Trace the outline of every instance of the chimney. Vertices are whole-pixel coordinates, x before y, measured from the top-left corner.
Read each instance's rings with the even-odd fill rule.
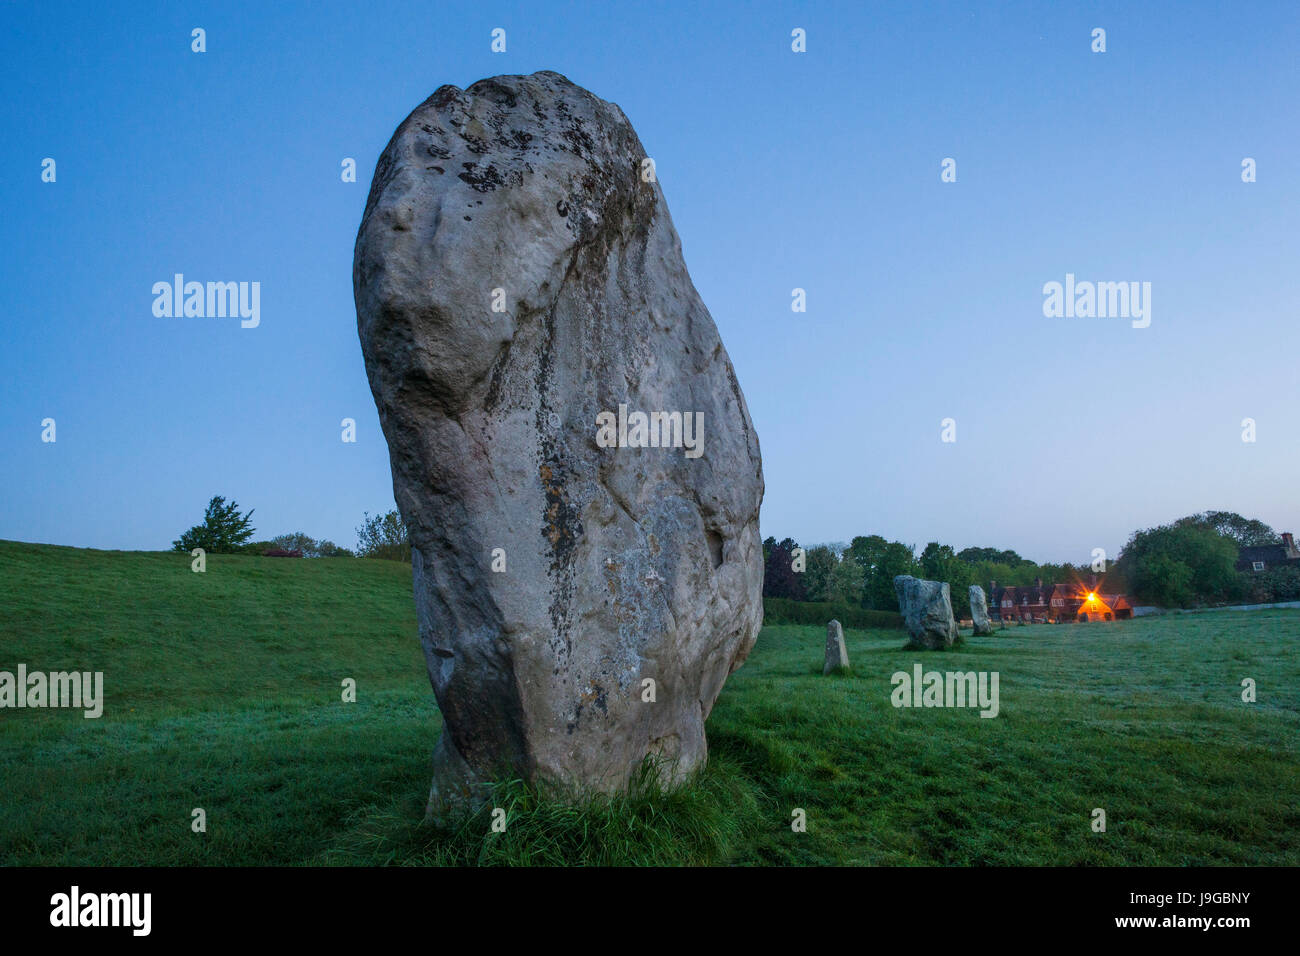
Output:
[[[1041,589],[1042,585],[1042,581],[1041,577],[1035,578],[1035,586]]]
[[[1295,559],[1300,558],[1300,553],[1297,549],[1291,532],[1286,532],[1281,535],[1286,552],[1287,559]]]

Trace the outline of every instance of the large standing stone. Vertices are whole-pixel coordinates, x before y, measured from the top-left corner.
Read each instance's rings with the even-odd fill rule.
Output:
[[[763,492],[759,445],[741,390],[714,323],[690,280],[667,205],[639,139],[622,111],[552,72],[480,80],[466,90],[444,85],[400,125],[378,162],[354,252],[354,293],[367,373],[389,446],[396,501],[410,529],[419,632],[444,725],[434,756],[430,812],[477,797],[477,784],[505,773],[590,791],[618,791],[648,754],[663,758],[667,778],[677,781],[706,759],[705,721],[727,676],[746,659],[761,625],[763,560],[757,520]]]
[[[977,636],[987,636],[992,634],[993,630],[988,611],[985,592],[980,585],[970,585],[969,590],[969,601],[972,612],[973,633]]]
[[[838,620],[831,620],[827,626],[827,633],[825,649],[825,657],[823,674],[826,675],[841,669],[848,669],[850,665],[841,625]]]
[[[894,585],[906,626],[910,636],[908,647],[916,649],[943,649],[953,646],[957,642],[959,634],[952,612],[949,585],[945,582],[923,580],[907,575],[899,575],[894,578]]]

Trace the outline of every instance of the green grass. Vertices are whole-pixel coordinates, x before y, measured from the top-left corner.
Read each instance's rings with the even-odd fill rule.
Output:
[[[182,554],[94,551],[0,542],[0,669],[104,671],[104,717],[86,721],[79,711],[0,709],[0,861],[9,864],[771,864],[1295,864],[1300,861],[1300,611],[1223,612],[1104,624],[1015,628],[941,655],[904,651],[900,632],[845,630],[852,670],[822,677],[824,626],[768,626],[747,664],[730,678],[708,723],[711,762],[690,786],[665,795],[648,782],[626,795],[566,805],[513,780],[499,783],[490,806],[455,828],[439,829],[420,822],[438,721],[418,645],[407,564],[347,559],[306,561],[210,556],[201,576]],[[928,669],[998,671],[1001,714],[982,720],[975,710],[893,708],[889,676],[918,662]],[[1258,703],[1240,701],[1242,677],[1258,681]],[[194,807],[207,810],[208,833],[190,832]],[[341,680],[356,679],[358,703],[341,702]],[[1092,808],[1106,809],[1107,833],[1091,832]],[[492,807],[505,810],[506,831],[492,832]],[[807,832],[791,832],[794,809],[806,811]]]

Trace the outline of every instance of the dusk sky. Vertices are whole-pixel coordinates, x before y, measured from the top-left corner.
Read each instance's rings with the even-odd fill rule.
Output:
[[[361,517],[394,507],[389,459],[363,366],[352,293],[352,250],[376,159],[403,118],[439,85],[552,69],[623,108],[653,159],[695,283],[731,356],[761,442],[766,488],[761,533],[809,544],[874,533],[907,542],[1012,548],[1037,561],[1088,562],[1095,546],[1116,554],[1132,531],[1206,509],[1231,510],[1300,532],[1300,5],[1292,3],[881,4],[95,3],[6,3],[0,11],[0,168],[5,216],[0,275],[8,302],[0,361],[0,538],[110,549],[166,549],[218,493],[253,509],[258,540],[297,529],[354,548]],[[239,319],[155,317],[151,287],[179,273],[192,280],[260,282],[260,325],[242,329]],[[1043,287],[1070,274],[1080,281],[1151,283],[1149,327],[1118,317],[1045,317]],[[340,441],[342,418],[357,420],[356,444]],[[206,53],[191,52],[191,29],[206,30]],[[356,159],[357,183],[341,182],[341,162]],[[791,51],[792,29],[806,30],[807,52]],[[791,311],[793,289],[806,289],[807,312]],[[956,160],[956,182],[940,181],[944,158]],[[489,48],[496,27],[506,30],[506,53]],[[41,181],[44,158],[56,160],[56,182]],[[42,442],[43,419],[55,419],[57,441]],[[1093,28],[1105,29],[1105,53],[1093,53]],[[1242,182],[1245,158],[1255,160],[1257,182]],[[945,418],[955,420],[956,442],[941,440]],[[1255,420],[1256,441],[1242,441],[1245,418]]]

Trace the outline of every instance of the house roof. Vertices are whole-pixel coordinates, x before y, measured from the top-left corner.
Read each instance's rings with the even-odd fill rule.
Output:
[[[1293,558],[1288,556],[1288,550],[1284,544],[1268,545],[1246,546],[1239,548],[1238,559],[1235,566],[1239,570],[1251,570],[1253,562],[1263,562],[1266,568],[1278,566],[1300,566],[1300,558]]]
[[[1273,562],[1279,562],[1287,559],[1285,547],[1280,544],[1275,545],[1247,546],[1239,548],[1239,560],[1248,561],[1263,560]]]

